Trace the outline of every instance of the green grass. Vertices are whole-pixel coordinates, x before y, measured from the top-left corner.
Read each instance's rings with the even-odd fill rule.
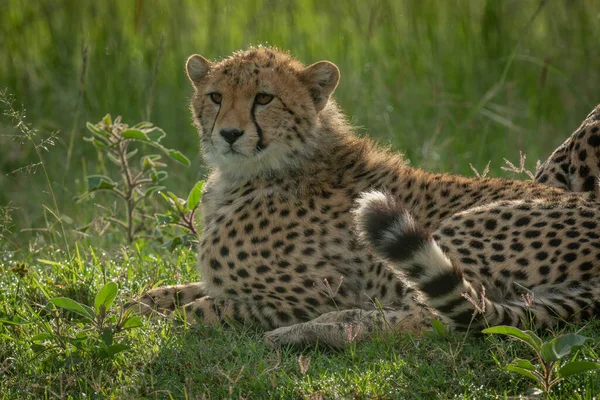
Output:
[[[265,346],[259,333],[240,329],[186,328],[168,321],[149,320],[124,335],[131,349],[108,361],[86,357],[76,362],[63,349],[34,353],[32,337],[43,332],[45,322],[69,336],[83,330],[79,319],[47,309],[50,297],[65,296],[90,305],[98,289],[111,280],[119,284],[119,300],[125,301],[153,286],[198,280],[193,251],[183,249],[171,254],[153,243],[141,240],[126,248],[122,231],[76,233],[76,228],[92,222],[98,214],[98,206],[113,207],[109,197],[97,196],[91,201],[76,203],[73,198],[85,191],[85,174],[115,172],[84,140],[86,121],[98,122],[105,114],[122,115],[127,123],[149,120],[169,133],[164,145],[184,152],[192,161],[192,168],[169,164],[168,189],[183,196],[205,173],[187,105],[191,90],[183,71],[184,60],[194,52],[215,60],[252,44],[269,43],[288,50],[307,64],[326,58],[339,66],[343,77],[334,96],[363,135],[370,135],[407,154],[415,166],[470,175],[469,162],[481,171],[490,160],[492,176],[502,175],[503,157],[517,162],[519,149],[527,153],[529,170],[561,143],[599,101],[600,77],[600,3],[593,0],[567,1],[480,0],[362,1],[311,0],[301,1],[155,1],[3,0],[0,9],[0,91],[5,89],[27,108],[27,120],[40,131],[31,139],[24,136],[8,118],[0,119],[0,320],[19,316],[31,324],[19,325],[0,324],[0,398],[8,398],[251,398],[502,398],[525,393],[531,383],[498,368],[516,357],[530,357],[524,347],[511,341],[457,333],[444,340],[431,334],[420,338],[403,335],[383,337],[336,352],[318,348],[273,350]],[[600,391],[598,373],[568,379],[554,390],[551,398],[594,398]],[[598,360],[600,323],[592,322],[582,332],[597,340],[580,352],[582,357]],[[24,262],[29,274],[22,278],[10,268]],[[35,163],[43,162],[49,178]],[[309,366],[301,370],[299,356]]]
[[[457,333],[444,338],[431,333],[418,337],[407,335],[381,336],[368,343],[353,343],[341,352],[318,348],[272,350],[263,342],[260,333],[242,328],[221,328],[185,327],[168,320],[144,320],[143,325],[128,332],[125,340],[132,348],[110,360],[94,360],[91,356],[78,361],[67,358],[64,351],[50,349],[39,354],[33,353],[31,337],[42,332],[39,322],[20,326],[0,325],[0,398],[82,398],[83,394],[93,398],[205,398],[209,399],[338,398],[388,399],[401,398],[501,398],[522,394],[531,386],[528,381],[499,368],[516,357],[531,359],[529,351],[522,344],[494,337]],[[50,262],[33,258],[28,261],[29,274],[22,278],[6,268],[0,269],[0,315],[19,315],[29,321],[42,320],[59,327],[65,337],[80,331],[81,319],[62,313],[54,317],[47,309],[48,297],[67,296],[91,305],[97,289],[108,281],[116,281],[120,288],[120,300],[143,289],[145,282],[172,283],[196,278],[194,254],[186,249],[164,257],[151,248],[142,246],[132,255],[110,255],[79,248],[80,256],[71,261]],[[600,392],[600,380],[596,373],[568,379],[553,391],[550,399],[569,398],[591,399]],[[579,358],[599,359],[600,342],[596,341],[580,351]],[[583,335],[600,338],[600,323],[594,322],[583,328]],[[567,331],[575,331],[578,327],[569,327]]]

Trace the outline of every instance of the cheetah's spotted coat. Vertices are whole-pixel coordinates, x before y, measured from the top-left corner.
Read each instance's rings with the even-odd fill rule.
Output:
[[[155,289],[140,298],[141,305],[170,310],[179,304],[188,316],[194,315],[201,324],[217,324],[231,319],[271,330],[265,335],[273,344],[318,342],[336,346],[368,337],[376,328],[418,332],[438,312],[460,328],[472,315],[472,305],[460,298],[460,291],[476,294],[485,285],[490,303],[486,317],[495,323],[518,324],[523,308],[518,299],[520,286],[536,291],[535,305],[541,325],[552,324],[554,315],[578,320],[598,312],[600,257],[597,222],[600,208],[591,195],[565,194],[563,190],[524,181],[470,178],[432,173],[409,167],[401,155],[377,149],[369,140],[354,137],[353,130],[330,97],[340,78],[337,66],[325,61],[307,67],[276,49],[259,47],[237,53],[219,62],[210,62],[197,55],[189,58],[186,71],[195,89],[191,109],[201,137],[203,156],[212,169],[202,200],[204,222],[199,255],[202,282]],[[361,207],[356,214],[364,241],[357,236],[352,212],[359,198]],[[363,191],[385,191],[361,196]],[[373,247],[376,254],[367,248],[365,241]]]

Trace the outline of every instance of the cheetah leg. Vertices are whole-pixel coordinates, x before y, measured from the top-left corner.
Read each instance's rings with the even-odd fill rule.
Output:
[[[428,327],[422,324],[427,323],[432,316],[424,309],[420,308],[407,311],[385,310],[372,310],[352,309],[330,312],[322,315],[310,321],[276,329],[265,333],[265,338],[267,342],[276,347],[286,345],[304,346],[317,343],[334,348],[340,348],[351,342],[361,341],[369,338],[376,332],[396,331],[413,332],[419,332]]]
[[[427,298],[427,303],[450,321],[459,329],[468,327],[481,328],[486,326],[505,325],[520,326],[531,316],[537,327],[555,326],[560,319],[578,320],[585,314],[598,312],[598,291],[583,285],[579,288],[555,287],[554,291],[533,297],[531,304],[526,306],[524,302],[508,301],[499,302],[490,300],[476,290],[472,284],[465,279],[462,268],[448,259],[431,235],[421,228],[407,211],[393,199],[379,192],[371,192],[363,197],[361,204],[355,215],[359,233],[363,238],[379,256],[390,261],[395,268],[405,273],[408,279],[412,280]]]
[[[192,302],[207,295],[203,282],[197,282],[188,284],[162,287],[156,288],[144,293],[139,299],[128,302],[125,306],[126,308],[135,307],[138,313],[145,315],[150,315],[155,311],[160,313],[171,312],[181,305],[187,304]]]

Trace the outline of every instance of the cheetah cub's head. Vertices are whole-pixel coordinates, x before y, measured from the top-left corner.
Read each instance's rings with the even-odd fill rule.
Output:
[[[186,65],[187,74],[195,90],[191,106],[196,126],[200,132],[203,154],[206,161],[231,176],[246,177],[297,165],[303,158],[308,157],[319,147],[319,136],[317,131],[319,113],[327,106],[329,97],[339,82],[339,70],[333,63],[322,61],[306,67],[288,55],[271,48],[259,47],[237,52],[220,62],[211,62],[199,55],[190,56]]]

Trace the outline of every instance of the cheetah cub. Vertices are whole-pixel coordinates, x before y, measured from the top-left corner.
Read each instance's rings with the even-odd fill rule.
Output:
[[[473,313],[470,303],[460,297],[461,290],[475,294],[486,286],[488,299],[498,305],[487,307],[487,322],[518,324],[525,311],[519,300],[521,288],[547,294],[534,297],[540,325],[552,324],[556,318],[580,319],[597,311],[599,256],[596,223],[599,206],[585,195],[565,194],[562,190],[527,182],[498,179],[474,179],[427,172],[409,167],[401,155],[378,149],[370,140],[358,138],[331,97],[341,74],[336,66],[326,60],[307,66],[275,48],[256,47],[213,63],[196,54],[188,58],[186,71],[194,90],[190,108],[200,136],[204,160],[212,168],[202,196],[203,228],[199,252],[201,282],[154,289],[141,296],[138,303],[143,312],[180,310],[188,319],[207,325],[236,321],[268,330],[266,337],[273,345],[319,343],[335,347],[369,337],[375,330],[420,331],[438,312],[458,327],[465,326]],[[361,205],[357,215],[362,241],[356,232],[352,213],[358,198]],[[360,195],[367,190],[380,190],[382,194]]]

